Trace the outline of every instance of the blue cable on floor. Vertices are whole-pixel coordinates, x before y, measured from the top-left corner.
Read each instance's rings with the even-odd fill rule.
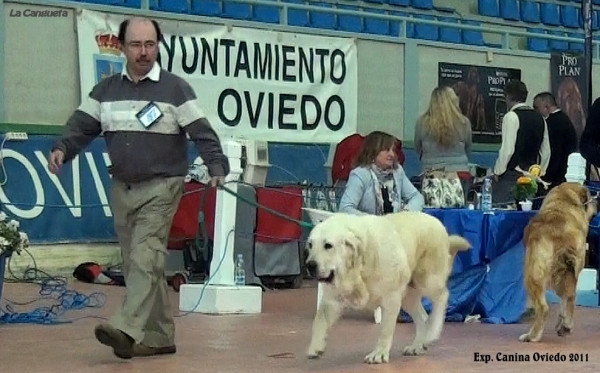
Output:
[[[41,286],[38,299],[29,302],[19,303],[4,299],[12,305],[27,305],[41,301],[55,301],[52,305],[39,307],[29,312],[15,312],[12,306],[7,304],[5,308],[0,307],[0,324],[58,324],[71,323],[77,320],[87,318],[96,318],[106,320],[106,318],[97,316],[86,316],[69,320],[60,320],[59,318],[69,311],[80,310],[87,308],[102,308],[106,302],[106,295],[101,292],[97,292],[87,295],[78,292],[67,288],[67,279],[63,277],[53,277],[38,269],[34,258],[29,251],[23,250],[33,259],[34,267],[26,270],[23,279],[15,279],[15,281],[6,281],[4,282],[37,283]],[[206,281],[205,281],[193,310],[173,317],[183,317],[193,312],[201,303],[206,288],[219,270],[226,256],[227,248],[230,237],[235,231],[231,230],[226,237],[224,245],[224,252],[215,269]],[[244,198],[225,187],[221,186],[225,191],[239,199],[258,208],[262,208],[275,215],[298,224],[303,227],[312,227],[311,223],[299,221]],[[207,236],[204,225],[203,208],[201,208],[199,214],[199,222],[204,232],[203,237]],[[206,192],[202,194],[200,206],[204,205]],[[10,261],[9,257],[7,265],[10,273]],[[40,279],[37,274],[43,274],[44,278]],[[207,251],[207,241],[203,248]],[[27,275],[33,271],[33,275]]]
[[[67,288],[67,279],[63,277],[54,277],[33,267],[25,271],[24,279],[11,282],[26,283],[39,283],[40,287],[39,293],[40,297],[32,301],[19,303],[4,298],[8,304],[4,308],[0,307],[0,324],[42,324],[46,325],[71,323],[79,319],[92,318],[107,319],[99,316],[86,316],[69,320],[60,320],[59,318],[69,311],[91,308],[102,308],[106,302],[106,295],[99,292],[86,295]],[[226,237],[224,252],[215,270],[205,282],[200,294],[192,310],[196,309],[201,303],[206,287],[219,270],[224,260],[230,236],[235,232],[231,230]],[[15,312],[11,305],[28,305],[36,302],[52,300],[53,305],[39,307],[29,312]],[[194,311],[192,311],[177,315],[174,317],[184,317]],[[38,273],[44,274],[45,278],[38,279]]]
[[[40,287],[39,293],[40,297],[28,302],[16,302],[5,299],[8,304],[4,308],[0,307],[0,324],[44,324],[46,325],[72,323],[74,321],[85,318],[93,318],[106,319],[98,316],[87,316],[75,319],[67,320],[59,319],[69,311],[80,310],[88,308],[102,308],[106,302],[106,295],[100,292],[96,292],[89,295],[83,294],[67,288],[67,279],[63,277],[55,277],[51,276],[46,273],[35,268],[31,268],[25,271],[24,278],[8,282],[27,283],[38,283]],[[38,302],[47,302],[51,304],[37,308],[28,312],[16,312],[12,306],[20,306],[32,304]],[[38,274],[45,276],[41,280]]]

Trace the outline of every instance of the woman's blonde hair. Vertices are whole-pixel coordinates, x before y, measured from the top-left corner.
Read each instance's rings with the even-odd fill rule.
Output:
[[[470,126],[470,122],[466,116],[462,114],[459,104],[459,99],[454,90],[450,87],[437,87],[432,91],[429,108],[419,119],[423,128],[423,132],[431,136],[440,145],[444,147],[449,147],[454,145],[465,136],[467,128],[465,127]]]
[[[360,149],[354,166],[366,166],[371,165],[380,152],[396,146],[397,139],[393,136],[380,131],[373,131],[365,137]],[[397,165],[397,153],[394,162],[394,169]]]

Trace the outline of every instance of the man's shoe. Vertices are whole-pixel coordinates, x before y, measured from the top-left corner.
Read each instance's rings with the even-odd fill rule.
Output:
[[[134,349],[134,340],[127,334],[107,324],[100,324],[95,327],[95,337],[102,344],[113,348],[113,353],[118,357],[124,359],[130,359],[133,357]]]
[[[152,347],[141,344],[135,344],[133,348],[133,357],[145,357],[176,353],[176,345],[161,347]]]

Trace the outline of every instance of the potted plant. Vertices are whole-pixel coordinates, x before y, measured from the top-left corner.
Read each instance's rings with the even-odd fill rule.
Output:
[[[0,300],[1,298],[4,281],[4,276],[6,261],[7,258],[11,257],[13,253],[20,254],[21,251],[29,246],[29,241],[28,237],[25,233],[20,231],[20,225],[18,221],[14,220],[9,220],[6,214],[0,211]]]
[[[515,198],[517,202],[520,206],[523,211],[527,211],[531,210],[532,203],[531,199],[536,195],[538,189],[537,182],[532,178],[528,176],[522,176],[517,179],[515,190]]]
[[[538,192],[538,182],[541,171],[541,167],[538,165],[532,165],[526,173],[517,179],[514,191],[515,200],[519,205],[521,210],[526,211],[531,210],[533,204],[532,200]]]
[[[8,220],[7,216],[4,212],[0,212],[0,256],[7,258],[11,256],[15,251],[19,255],[21,251],[29,246],[29,240],[26,233],[20,231],[20,225],[18,221],[14,220]]]

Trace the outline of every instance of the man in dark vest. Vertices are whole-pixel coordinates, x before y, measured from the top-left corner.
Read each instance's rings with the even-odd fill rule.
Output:
[[[493,204],[509,204],[515,201],[513,189],[519,176],[523,175],[520,170],[527,171],[532,164],[539,164],[542,169],[541,176],[545,175],[549,162],[551,153],[547,126],[543,117],[531,107],[525,104],[528,94],[527,87],[522,81],[512,80],[505,85],[505,98],[509,111],[504,115],[502,125],[502,144],[493,171],[494,175],[493,192]]]
[[[553,95],[549,92],[543,92],[538,94],[534,97],[533,106],[546,120],[550,143],[551,155],[548,167],[543,180],[550,183],[550,189],[565,181],[569,155],[577,150],[577,137],[575,129],[568,115],[559,108]]]

